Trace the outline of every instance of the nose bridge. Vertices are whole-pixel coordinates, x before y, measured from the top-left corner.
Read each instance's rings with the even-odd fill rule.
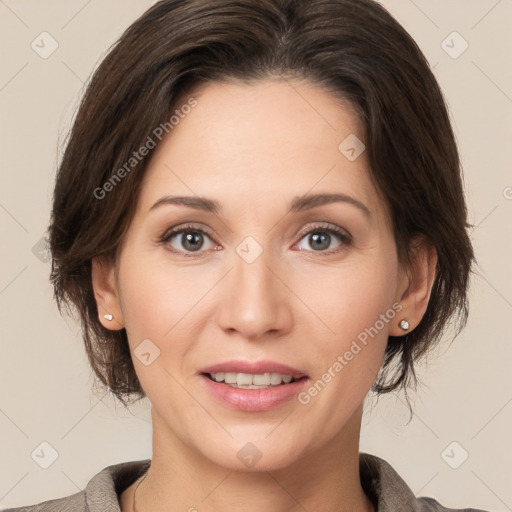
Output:
[[[229,286],[221,312],[221,324],[224,329],[235,329],[246,338],[256,338],[271,330],[282,330],[290,319],[289,303],[283,295],[286,289],[271,269],[274,265],[272,258],[273,252],[269,249],[265,251],[263,247],[254,237],[247,237],[236,247],[233,259],[233,267],[229,281]]]

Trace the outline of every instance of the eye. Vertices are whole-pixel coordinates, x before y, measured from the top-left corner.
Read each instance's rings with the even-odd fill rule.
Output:
[[[210,238],[210,233],[206,230],[195,227],[192,225],[187,225],[179,228],[168,231],[162,236],[160,240],[171,252],[180,253],[186,256],[193,256],[195,255],[186,253],[200,253],[204,252],[205,240],[209,240],[212,245],[210,248],[206,247],[206,250],[217,247]]]
[[[316,225],[301,236],[301,240],[305,240],[308,245],[313,248],[311,252],[317,252],[325,254],[331,254],[343,249],[326,251],[331,245],[333,238],[341,241],[341,247],[350,245],[352,240],[349,234],[345,231],[332,224],[323,225],[319,225]],[[298,246],[300,250],[310,250],[306,248]]]
[[[221,247],[214,243],[212,239],[212,233],[205,229],[196,227],[193,225],[187,225],[164,232],[159,241],[170,251],[188,257],[195,257],[199,254],[206,252],[208,249],[219,250]],[[349,246],[352,242],[352,238],[347,232],[332,224],[319,224],[301,234],[301,241],[304,240],[313,248],[312,250],[299,246],[299,250],[305,250],[322,254],[327,255],[338,252],[345,246]],[[340,241],[341,249],[333,250],[328,250],[332,242],[336,238]],[[205,240],[210,242],[210,247],[205,248],[208,244]]]

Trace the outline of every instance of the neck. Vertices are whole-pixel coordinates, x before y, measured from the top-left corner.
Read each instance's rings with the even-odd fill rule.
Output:
[[[241,509],[247,512],[303,512],[304,510],[373,512],[374,508],[362,489],[359,477],[359,437],[362,407],[353,416],[343,430],[328,444],[304,454],[290,465],[277,469],[254,471],[237,471],[217,465],[189,445],[185,444],[168,430],[159,414],[153,408],[153,458],[147,474],[136,482],[137,492],[132,493],[136,504],[135,512],[168,512],[172,510],[211,512],[222,510],[229,512]]]

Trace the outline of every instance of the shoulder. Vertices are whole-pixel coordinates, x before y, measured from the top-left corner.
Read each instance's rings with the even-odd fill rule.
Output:
[[[432,498],[426,497],[422,497],[417,499],[420,505],[419,511],[424,512],[487,512],[480,509],[468,508],[459,509],[447,508],[441,505],[439,502]]]
[[[0,512],[61,512],[72,510],[77,512],[82,511],[87,511],[87,508],[85,494],[85,490],[66,497],[55,499],[32,505],[6,509],[2,509]]]
[[[120,512],[119,495],[147,470],[150,464],[151,459],[125,462],[108,466],[92,477],[84,489],[69,496],[42,502],[38,504],[0,510],[0,512],[67,512],[71,511],[76,512]]]
[[[376,456],[361,452],[359,458],[361,483],[365,492],[372,501],[379,512],[487,512],[482,510],[471,508],[454,509],[445,507],[433,498],[427,497],[417,498],[409,487],[388,462]]]

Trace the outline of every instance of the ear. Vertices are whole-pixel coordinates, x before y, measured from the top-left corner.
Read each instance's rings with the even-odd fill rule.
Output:
[[[118,290],[115,275],[115,268],[114,264],[108,262],[103,258],[95,256],[92,260],[92,268],[91,270],[92,284],[97,305],[100,323],[107,329],[112,330],[119,330],[124,328],[124,320],[121,309]],[[112,315],[112,319],[108,319],[105,315]]]
[[[411,267],[401,270],[401,277],[399,285],[397,289],[396,300],[402,307],[399,313],[395,316],[395,320],[390,327],[389,332],[390,336],[402,336],[412,331],[420,322],[427,308],[433,285],[436,276],[437,260],[437,251],[431,242],[421,234],[412,241],[411,250]],[[409,325],[407,330],[402,329],[399,324],[402,320],[406,320]]]

